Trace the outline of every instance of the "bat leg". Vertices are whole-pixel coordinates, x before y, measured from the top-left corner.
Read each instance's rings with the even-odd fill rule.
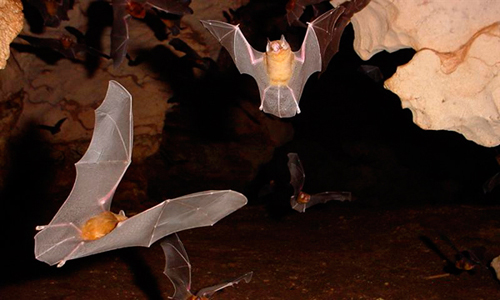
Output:
[[[287,85],[286,87],[289,89],[291,95],[296,106],[297,115],[298,114],[302,113],[301,112],[301,111],[298,104],[297,98],[294,92],[294,90]]]
[[[66,261],[70,259],[73,254],[74,253],[86,242],[82,241],[71,251],[71,252],[60,261],[57,265],[58,268],[63,267],[66,262]]]
[[[265,96],[268,90],[271,86],[266,87],[262,92],[261,95],[261,104],[259,108],[259,110],[263,111],[265,99]]]

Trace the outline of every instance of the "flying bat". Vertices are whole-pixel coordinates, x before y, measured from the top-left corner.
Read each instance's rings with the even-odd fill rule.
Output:
[[[84,35],[80,31],[72,27],[68,26],[64,28],[70,33],[76,37],[76,41],[68,35],[64,34],[57,38],[41,38],[32,36],[24,35],[18,35],[19,38],[23,39],[28,42],[34,47],[41,48],[48,48],[53,50],[59,53],[65,57],[69,59],[76,60],[78,61],[78,54],[82,52],[86,52],[91,54],[95,56],[101,56],[109,59],[110,57],[94,48],[89,46],[85,42]]]
[[[247,41],[238,25],[234,25],[214,20],[200,21],[210,32],[228,51],[240,73],[247,74],[253,77],[257,82],[261,99],[260,110],[274,115],[281,118],[292,117],[301,112],[299,102],[305,85],[308,79],[313,73],[325,71],[332,57],[338,52],[341,37],[344,30],[353,14],[366,6],[370,0],[355,0],[346,2],[334,9],[329,10],[308,24],[305,36],[299,51],[293,52],[283,35],[280,40],[268,41],[265,52],[260,52],[254,49]]]
[[[308,208],[319,203],[325,203],[332,200],[343,201],[351,201],[352,199],[351,193],[342,191],[341,192],[335,191],[324,192],[316,194],[310,195],[302,191],[305,180],[305,175],[303,167],[297,153],[288,153],[288,166],[291,178],[290,183],[294,189],[294,193],[291,197],[290,202],[293,209],[299,212],[304,212]]]
[[[127,53],[129,38],[128,22],[131,16],[141,19],[145,17],[147,8],[152,7],[165,12],[177,15],[192,14],[193,12],[189,6],[191,0],[112,0],[113,14],[113,22],[111,36],[111,56],[113,60],[113,64],[116,69],[124,59]]]
[[[312,5],[317,4],[324,1],[325,0],[289,0],[286,5],[286,9],[287,13],[286,15],[288,24],[291,25],[297,22],[301,23],[299,20],[302,15],[303,14],[305,9],[308,5]]]
[[[230,280],[217,285],[201,289],[194,296],[191,292],[191,265],[186,251],[177,234],[172,234],[172,235],[165,237],[160,244],[165,254],[166,262],[164,273],[170,280],[174,286],[174,295],[169,299],[178,300],[205,300],[209,299],[218,291],[230,286],[237,284],[243,280],[248,283],[252,279],[253,272],[247,273],[235,279]]]
[[[72,8],[73,0],[27,0],[27,2],[35,7],[39,12],[42,17],[45,26],[54,27],[58,27],[62,20],[69,20],[68,16],[67,11]]]
[[[54,135],[60,132],[62,124],[66,121],[67,118],[62,118],[64,119],[60,119],[54,126],[44,125],[42,124],[38,125],[38,128],[49,131],[52,135]]]
[[[35,237],[35,258],[50,265],[63,266],[66,261],[124,247],[141,246],[148,247],[160,238],[185,229],[212,225],[222,218],[246,204],[247,200],[242,194],[232,191],[205,191],[167,200],[128,219],[123,211],[117,214],[110,211],[111,202],[116,189],[131,161],[133,137],[132,97],[126,89],[115,81],[110,81],[105,99],[95,112],[95,124],[93,136],[88,149],[81,159],[75,164],[77,173],[73,188],[69,196],[49,224],[44,226],[37,226],[37,230],[41,230]]]
[[[454,265],[457,270],[466,271],[468,272],[473,270],[477,266],[481,266],[486,269],[489,268],[483,263],[482,259],[486,251],[485,247],[475,247],[462,251],[460,251],[456,245],[444,234],[440,234],[440,238],[450,246],[455,252],[455,261]]]

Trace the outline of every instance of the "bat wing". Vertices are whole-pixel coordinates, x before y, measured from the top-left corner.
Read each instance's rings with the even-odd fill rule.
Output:
[[[77,248],[81,241],[79,228],[90,218],[110,208],[112,198],[117,187],[131,161],[133,139],[132,98],[126,89],[115,81],[110,81],[105,99],[95,112],[95,128],[89,148],[81,159],[75,164],[77,175],[72,191],[67,199],[48,225],[37,227],[42,230],[35,236],[35,257],[52,265],[59,262],[63,261],[66,256]]]
[[[210,299],[213,295],[215,293],[218,291],[230,286],[233,286],[244,280],[246,283],[250,283],[253,273],[254,272],[249,272],[235,279],[213,286],[201,289],[197,294],[196,296],[199,297]]]
[[[306,208],[308,208],[314,205],[321,203],[325,203],[333,200],[340,201],[351,201],[351,193],[349,192],[327,191],[329,192],[324,192],[312,195],[311,196],[310,201],[306,204]]]
[[[247,201],[246,197],[239,193],[228,190],[226,191],[205,191],[167,200],[145,211],[119,223],[116,228],[102,238],[91,241],[82,241],[77,248],[67,247],[63,244],[67,241],[61,239],[58,245],[52,247],[51,252],[44,253],[47,258],[41,256],[36,258],[52,264],[62,260],[70,260],[120,248],[136,246],[148,247],[156,241],[166,236],[182,230],[205,226],[210,226],[239,208],[245,205]],[[61,257],[61,252],[58,248],[66,250],[65,256]],[[73,239],[68,240],[73,247]],[[60,254],[57,258],[52,256]],[[71,249],[70,253],[66,252]]]
[[[189,7],[191,0],[146,0],[145,2],[149,5],[156,8],[156,9],[164,11],[168,13],[179,15],[192,14],[193,10]]]
[[[290,183],[294,189],[294,194],[291,199],[296,199],[302,190],[305,180],[305,175],[303,167],[297,153],[289,153],[288,156],[289,160],[288,161],[288,166],[290,173]]]
[[[166,263],[164,273],[170,280],[174,287],[174,294],[171,299],[185,300],[192,296],[190,291],[191,283],[191,265],[186,251],[177,234],[173,234],[163,238],[160,244],[165,254]]]
[[[262,96],[264,90],[269,86],[269,77],[267,73],[264,61],[264,53],[255,50],[247,41],[238,25],[234,25],[216,20],[201,20],[201,22],[209,31],[222,45],[228,51],[240,73],[250,75],[256,80]]]
[[[110,55],[113,60],[114,68],[118,68],[124,59],[127,53],[129,38],[128,22],[130,17],[129,13],[127,11],[126,6],[127,0],[112,0],[113,14],[113,22],[111,36],[111,53]]]

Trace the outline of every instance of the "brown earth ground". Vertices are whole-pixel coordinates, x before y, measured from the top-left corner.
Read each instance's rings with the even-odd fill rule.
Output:
[[[479,268],[472,274],[448,275],[443,269],[447,264],[431,246],[432,244],[449,258],[453,259],[453,250],[439,238],[438,231],[446,234],[462,249],[483,246],[487,249],[485,259],[489,260],[500,254],[500,206],[451,205],[389,208],[363,208],[354,203],[330,203],[311,208],[304,214],[292,212],[278,219],[271,218],[263,205],[248,205],[211,227],[188,230],[179,234],[189,254],[193,269],[193,291],[252,271],[254,275],[250,284],[240,283],[234,288],[228,288],[215,295],[213,299],[381,299],[500,299],[500,284],[490,271]],[[63,268],[50,267],[33,259],[31,271],[0,287],[0,299],[167,299],[174,292],[170,281],[163,275],[164,255],[157,242],[150,248],[136,248],[124,249],[70,261]]]

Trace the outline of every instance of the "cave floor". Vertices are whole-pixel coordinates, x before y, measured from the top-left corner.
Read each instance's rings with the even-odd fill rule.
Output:
[[[194,291],[253,270],[254,274],[251,283],[241,283],[216,294],[213,299],[258,299],[262,300],[281,299],[469,299],[500,299],[500,285],[491,271],[477,267],[475,273],[448,274],[444,270],[446,263],[429,245],[433,245],[451,260],[454,255],[453,250],[439,238],[439,232],[446,233],[461,250],[478,246],[486,247],[485,259],[490,259],[500,254],[500,206],[447,205],[391,208],[365,208],[352,203],[330,203],[314,207],[302,214],[292,211],[278,219],[270,217],[263,205],[248,205],[211,227],[188,230],[179,234],[190,257],[192,266],[192,287]],[[62,268],[50,267],[33,259],[33,270],[24,278],[0,287],[0,299],[167,299],[174,292],[170,281],[163,275],[164,255],[157,242],[150,248],[130,248],[70,261]]]

